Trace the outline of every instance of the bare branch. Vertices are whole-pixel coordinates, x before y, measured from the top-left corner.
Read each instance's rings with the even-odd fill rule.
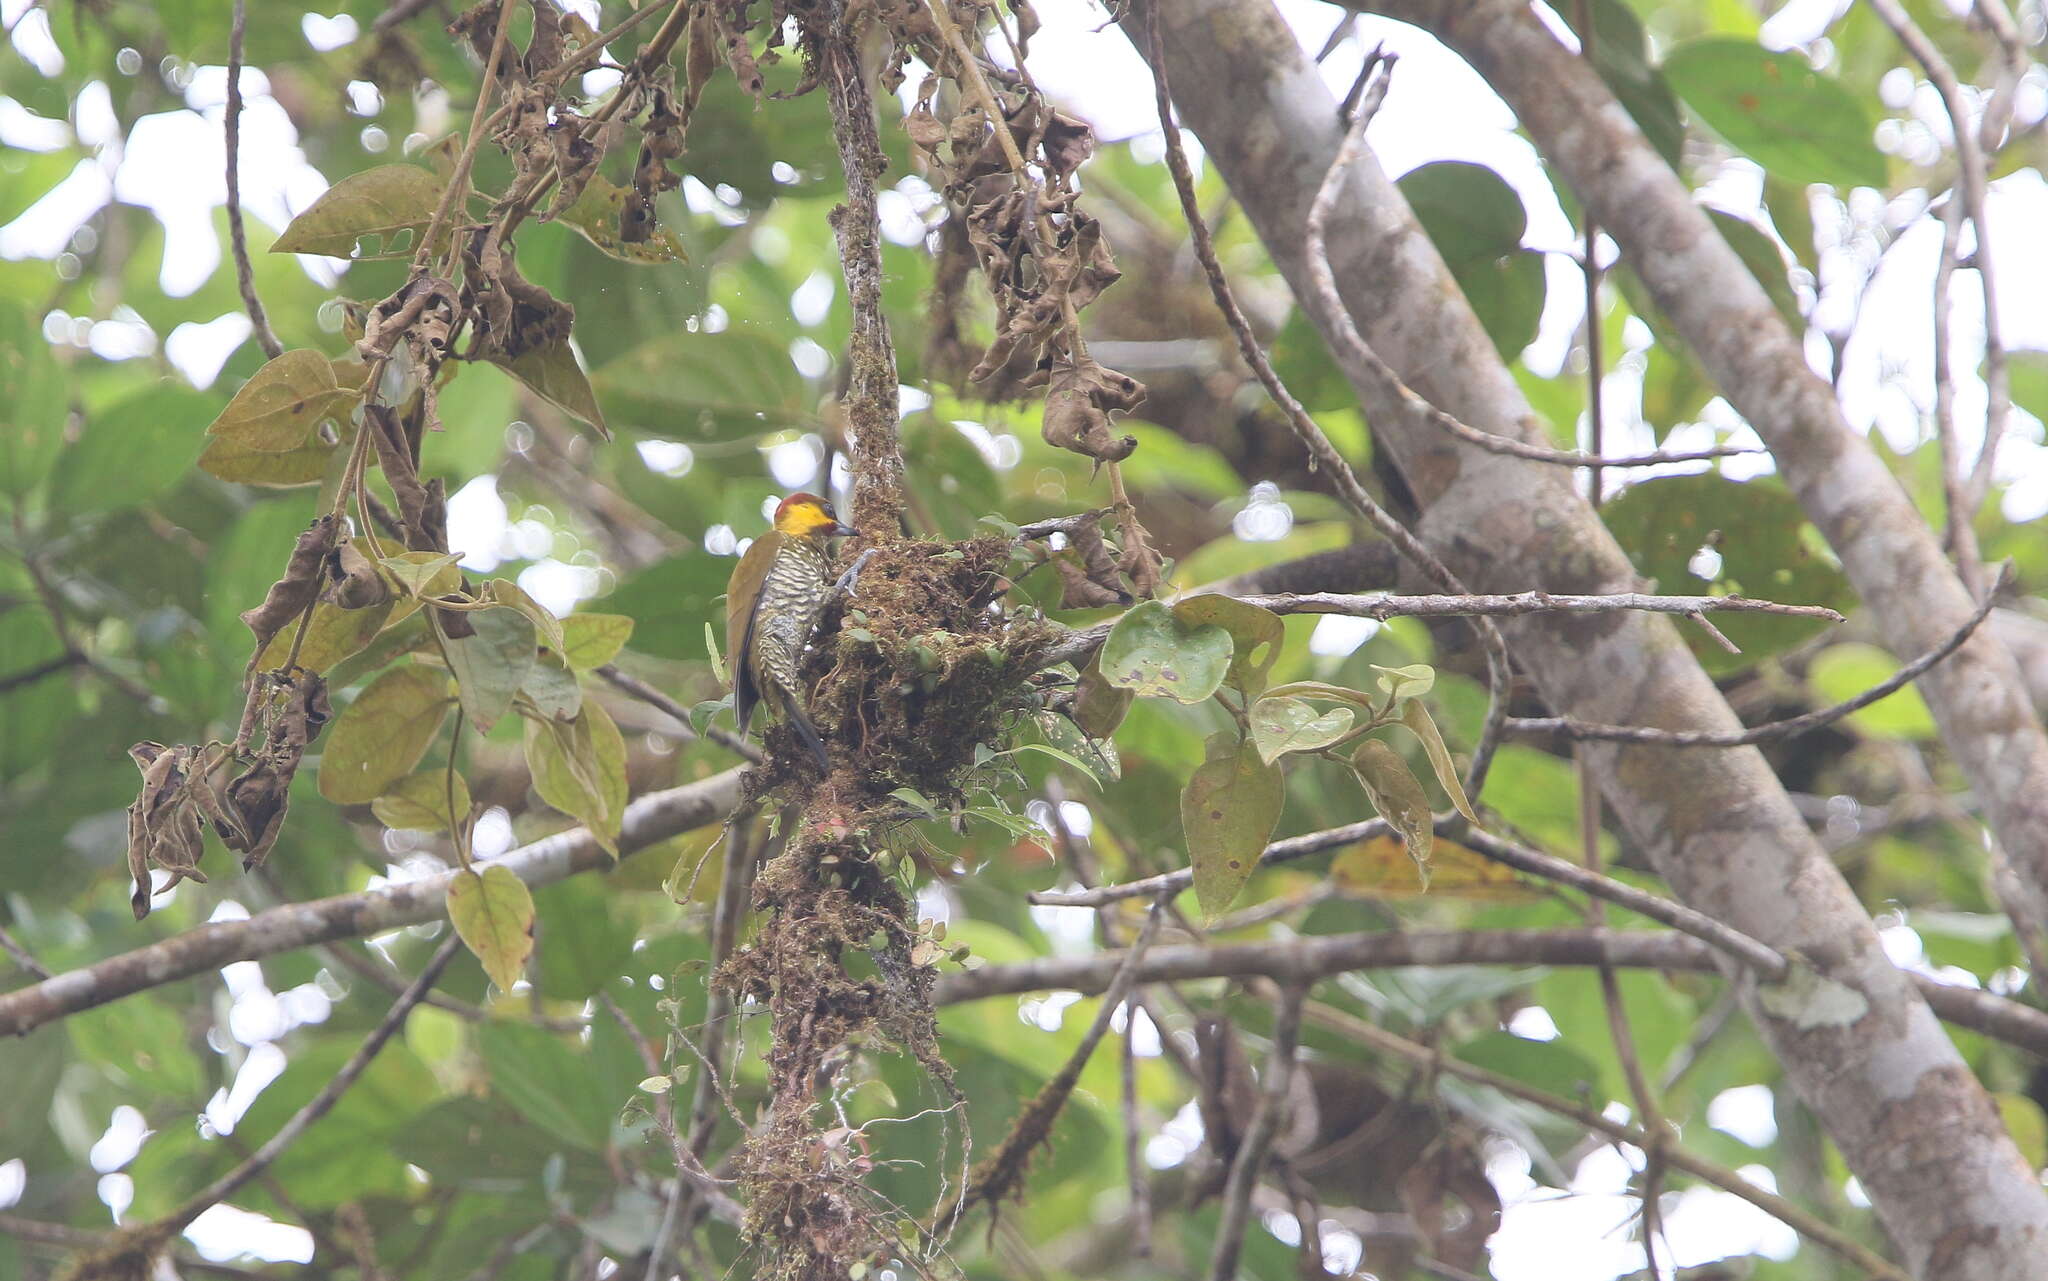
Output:
[[[605,664],[594,669],[596,674],[621,691],[662,711],[675,721],[686,739],[704,738],[730,750],[752,763],[759,763],[762,758],[759,749],[738,736],[717,726],[709,726],[700,735],[691,721],[689,710],[661,690],[612,664]]]
[[[225,206],[238,285],[256,340],[266,356],[273,359],[284,353],[283,345],[272,330],[254,282],[241,206],[239,168],[240,126],[243,104],[240,77],[243,66],[246,20],[246,0],[235,0],[231,24],[225,114]]]
[[[323,1117],[362,1074],[393,1034],[401,1029],[409,1015],[464,944],[452,929],[419,975],[405,990],[351,1058],[338,1070],[332,1079],[267,1141],[233,1169],[193,1196],[161,1222],[170,1225],[171,1235],[180,1233],[203,1213],[264,1172],[302,1134]]]
[[[1166,55],[1159,36],[1156,4],[1145,9],[1147,44],[1154,74],[1156,104],[1166,146],[1166,156],[1197,255],[1204,269],[1214,300],[1236,338],[1240,352],[1311,457],[1313,465],[1325,470],[1345,503],[1445,591],[1465,592],[1462,582],[1417,536],[1376,503],[1359,481],[1354,470],[1285,385],[1253,333],[1215,253],[1213,239],[1197,200],[1192,172],[1173,119]],[[1505,641],[1491,622],[1478,625],[1487,658],[1490,706],[1464,787],[1470,796],[1479,797],[1504,722],[1510,671]],[[1378,52],[1361,77],[1367,85],[1351,138],[1359,139],[1384,97],[1393,59]],[[1311,242],[1317,239],[1333,185],[1331,177],[1349,169],[1348,146],[1333,163],[1308,219]]]
[[[1574,1121],[1618,1141],[1648,1150],[1656,1141],[1636,1127],[1611,1120],[1600,1111],[1541,1091],[1508,1077],[1463,1062],[1328,1006],[1315,1006],[1310,1013],[1318,1023],[1341,1032],[1374,1049],[1400,1057],[1435,1074],[1449,1075],[1484,1085]],[[1911,1281],[1907,1274],[1857,1241],[1796,1204],[1763,1189],[1733,1171],[1714,1164],[1680,1147],[1668,1152],[1670,1163],[1708,1184],[1738,1196],[1793,1227],[1803,1235],[1844,1257],[1871,1277],[1891,1281]]]
[[[0,950],[4,950],[20,969],[38,979],[48,979],[52,974],[17,940],[4,927],[0,927]]]
[[[1295,1065],[1306,988],[1298,985],[1284,988],[1276,1015],[1271,1049],[1265,1065],[1259,1102],[1231,1165],[1222,1197],[1223,1209],[1208,1272],[1210,1281],[1235,1281],[1245,1233],[1248,1227],[1252,1193],[1259,1179],[1274,1138],[1283,1121]]]
[[[1557,734],[1570,739],[1632,742],[1672,747],[1739,747],[1796,736],[1821,728],[1876,702],[1904,687],[1959,649],[1989,615],[1999,595],[2012,577],[2012,566],[2008,561],[1964,625],[1941,645],[1900,668],[1892,677],[1844,702],[1801,715],[1739,731],[1681,731],[1642,726],[1604,725],[1578,721],[1569,717],[1509,719],[1508,731],[1520,734]]]
[[[334,940],[366,937],[445,916],[447,887],[457,873],[453,870],[414,881],[271,909],[239,921],[215,922],[0,996],[0,1035],[22,1035],[44,1024],[140,991],[212,971],[237,960],[252,960]],[[725,817],[739,802],[743,771],[734,769],[685,786],[641,796],[626,808],[618,844],[621,856]],[[612,858],[585,828],[574,828],[518,848],[496,860],[532,887],[549,884],[580,872],[613,865]]]

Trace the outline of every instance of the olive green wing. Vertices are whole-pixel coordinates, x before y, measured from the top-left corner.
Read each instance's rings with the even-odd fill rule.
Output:
[[[726,659],[732,673],[737,727],[742,734],[746,732],[753,708],[760,700],[761,692],[754,678],[751,658],[752,638],[763,587],[785,541],[784,534],[772,531],[756,539],[742,557],[729,582],[727,597],[726,641],[727,647]]]

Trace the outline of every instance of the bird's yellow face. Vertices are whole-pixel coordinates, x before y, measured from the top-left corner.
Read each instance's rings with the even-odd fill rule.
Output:
[[[790,537],[821,538],[851,534],[855,532],[840,523],[830,503],[815,494],[797,493],[783,500],[776,509],[772,526],[776,531]]]

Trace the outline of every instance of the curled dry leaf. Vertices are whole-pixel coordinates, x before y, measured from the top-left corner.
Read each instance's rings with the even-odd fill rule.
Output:
[[[331,570],[333,581],[326,598],[343,610],[358,610],[385,603],[390,599],[390,587],[379,573],[376,563],[351,541],[342,542],[336,549]]]
[[[262,604],[242,613],[240,617],[256,637],[250,665],[251,671],[274,636],[312,605],[318,595],[329,566],[329,557],[337,547],[340,529],[338,520],[331,513],[318,516],[297,539],[282,577],[270,587]]]
[[[1047,443],[1104,462],[1118,462],[1130,456],[1138,444],[1135,436],[1116,436],[1111,427],[1111,414],[1135,407],[1144,397],[1144,386],[1129,376],[1107,368],[1085,355],[1079,360],[1054,369],[1046,399],[1040,432]]]

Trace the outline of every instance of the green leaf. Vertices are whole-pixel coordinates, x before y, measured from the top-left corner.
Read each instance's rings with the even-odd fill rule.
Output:
[[[1405,700],[1400,709],[1402,722],[1420,741],[1441,786],[1458,812],[1476,826],[1479,822],[1464,791],[1456,766],[1443,739],[1426,706],[1418,698]]]
[[[399,591],[412,598],[443,596],[458,590],[462,584],[460,572],[455,568],[461,557],[461,553],[437,553],[426,551],[407,551],[381,559],[380,564]]]
[[[1821,706],[1846,701],[1894,676],[1900,665],[1890,654],[1873,645],[1852,642],[1829,646],[1814,657],[1806,675]],[[1850,715],[1848,721],[1861,731],[1876,738],[1902,740],[1930,740],[1938,735],[1938,726],[1918,689],[1911,684]]]
[[[408,164],[387,164],[350,175],[332,186],[292,221],[272,244],[269,252],[317,254],[341,258],[391,257],[412,254],[418,237],[423,235],[443,194],[445,182],[430,170]]]
[[[1648,41],[1641,21],[1623,0],[1592,0],[1589,13],[1593,36],[1589,51],[1596,70],[1656,150],[1675,169],[1680,168],[1684,123],[1678,100],[1657,69],[1649,61]],[[1576,32],[1580,7],[1575,4],[1558,12]]]
[[[41,331],[40,318],[21,305],[0,305],[0,491],[22,495],[45,477],[63,449],[67,420],[67,380]]]
[[[600,174],[592,177],[574,202],[554,219],[572,227],[596,248],[613,258],[629,263],[654,264],[688,262],[688,256],[678,235],[667,227],[656,227],[646,241],[630,242],[620,238],[621,216],[629,190],[612,183]]]
[[[1067,765],[1088,778],[1100,788],[1101,782],[1097,769],[1067,751],[1048,744],[1024,743],[997,755],[1030,752],[1039,753]]]
[[[321,601],[316,604],[296,659],[297,665],[312,672],[324,674],[343,660],[363,650],[391,620],[396,608],[391,600],[357,610],[343,609],[331,602]],[[274,670],[283,666],[298,628],[295,622],[281,630],[265,648],[256,666],[261,670]]]
[[[536,897],[541,945],[535,981],[544,997],[579,1001],[590,997],[623,972],[630,959],[636,935],[633,926],[615,921],[609,909],[613,897],[601,883],[580,877],[542,890]]]
[[[1255,747],[1223,733],[1209,739],[1207,760],[1193,774],[1181,798],[1181,814],[1198,902],[1211,918],[1230,907],[1255,869],[1284,807],[1285,788],[1281,770],[1261,759]]]
[[[1274,687],[1267,691],[1267,697],[1307,697],[1348,703],[1370,712],[1374,706],[1373,698],[1363,692],[1318,681],[1297,681]]]
[[[386,826],[393,829],[447,832],[453,830],[449,798],[451,783],[446,769],[433,768],[411,774],[398,781],[372,802],[373,814]],[[471,805],[470,792],[462,774],[456,773],[453,778],[454,819],[467,818]]]
[[[343,710],[327,736],[318,779],[320,795],[338,804],[367,804],[383,793],[391,784],[413,770],[439,730],[456,695],[445,672],[410,664],[386,670]]]
[[[315,428],[326,419],[346,419],[349,408],[363,399],[363,383],[349,384],[337,375],[337,365],[319,351],[301,349],[286,352],[266,363],[248,380],[207,428],[207,434],[252,451],[279,453],[303,451],[313,441]]]
[[[1602,509],[1603,519],[1641,573],[1665,592],[1736,592],[1789,603],[1841,606],[1852,600],[1845,578],[1813,537],[1799,502],[1776,480],[1733,481],[1714,473],[1650,479],[1631,486]],[[1830,626],[1825,621],[1758,614],[1716,614],[1714,622],[1744,652],[1731,655],[1697,627],[1681,622],[1679,631],[1704,666],[1715,675],[1751,668],[1760,660],[1814,638]],[[1708,583],[1692,571],[1702,549],[1710,547],[1718,558],[1718,570]]]
[[[552,612],[535,600],[512,580],[497,577],[486,584],[483,590],[484,598],[517,610],[528,618],[534,625],[538,643],[557,654],[562,654],[565,647],[563,622]]]
[[[1219,688],[1230,667],[1234,647],[1230,632],[1216,624],[1189,625],[1183,622],[1161,601],[1146,601],[1131,609],[1113,626],[1100,651],[1101,670],[1109,684],[1149,697],[1167,697],[1189,705],[1206,699]]]
[[[1080,673],[1074,701],[1074,717],[1081,730],[1093,739],[1108,740],[1122,722],[1136,696],[1135,692],[1111,685],[1101,673],[1099,648]]]
[[[508,868],[500,864],[487,864],[480,873],[467,868],[457,872],[447,891],[447,906],[454,928],[500,990],[509,992],[519,979],[533,950],[535,910],[529,888]]]
[[[1569,1098],[1581,1097],[1589,1088],[1596,1089],[1602,1085],[1599,1069],[1560,1038],[1549,1041],[1534,1041],[1498,1029],[1465,1042],[1452,1051],[1455,1058],[1547,1092]]]
[[[597,668],[613,661],[631,638],[635,620],[624,615],[579,613],[562,620],[561,654],[570,667],[580,671]]]
[[[1434,839],[1433,816],[1424,790],[1400,755],[1379,738],[1362,739],[1352,758],[1352,768],[1374,807],[1403,839],[1426,887],[1428,881],[1430,858]]]
[[[792,363],[786,345],[760,334],[737,328],[715,333],[669,333],[644,343],[595,371],[597,388],[620,420],[690,443],[746,438],[774,431],[815,426],[815,397]]]
[[[1777,243],[1768,235],[1750,222],[1718,210],[1708,209],[1708,214],[1723,237],[1762,287],[1770,300],[1796,334],[1804,332],[1806,323],[1791,285],[1784,256]]]
[[[1283,696],[1264,698],[1254,705],[1250,714],[1251,738],[1262,760],[1271,765],[1286,753],[1316,750],[1335,742],[1351,729],[1354,718],[1351,708],[1339,707],[1320,714],[1309,704],[1301,699]]]
[[[2013,403],[2038,419],[2048,422],[2048,351],[2022,349],[2008,352],[2008,373]]]
[[[509,709],[513,699],[532,671],[537,661],[536,632],[533,622],[517,609],[498,607],[467,612],[474,635],[443,640],[451,673],[456,677],[460,701],[468,720],[481,733],[487,733]]]
[[[1837,81],[1814,70],[1802,54],[1770,51],[1743,37],[1706,36],[1683,42],[1671,50],[1661,67],[1666,81],[1708,127],[1775,177],[1789,182],[1884,188],[1888,180],[1887,162],[1873,141],[1873,125],[1858,98]]]
[[[1371,664],[1372,669],[1381,674],[1377,682],[1379,688],[1394,699],[1415,698],[1425,695],[1434,687],[1435,670],[1428,665],[1418,664],[1394,668]]]
[[[704,624],[704,635],[706,655],[715,681],[722,687],[731,687],[731,678],[728,668],[720,651],[715,626],[707,619]]]
[[[1210,593],[1183,598],[1173,606],[1174,615],[1181,623],[1192,626],[1217,625],[1229,632],[1233,643],[1232,659],[1225,681],[1249,698],[1256,698],[1264,689],[1271,672],[1279,658],[1285,634],[1282,618],[1271,611],[1228,596]]]
[[[583,691],[575,673],[563,664],[558,656],[542,654],[520,686],[520,691],[541,715],[561,721],[573,720],[579,713],[583,702]]]
[[[589,425],[608,440],[610,432],[589,379],[568,339],[562,338],[532,349],[509,361],[492,360],[533,392],[558,408]]]
[[[1498,174],[1483,166],[1466,162],[1435,162],[1410,171],[1397,184],[1499,351],[1511,361],[1534,340],[1545,299],[1545,280],[1541,256],[1521,247],[1527,218],[1519,196]]]
[[[547,804],[585,823],[605,849],[617,856],[616,841],[626,802],[625,747],[617,727],[598,702],[585,699],[581,713],[569,723],[528,719],[525,725],[525,754],[536,791]]]
[[[56,460],[50,498],[53,509],[78,514],[108,511],[144,504],[180,482],[191,459],[187,429],[213,417],[213,398],[185,387],[166,383],[86,415],[81,434]]]
[[[609,1141],[614,1104],[599,1087],[601,1077],[589,1056],[576,1053],[556,1035],[524,1023],[494,1020],[478,1025],[477,1045],[489,1075],[493,1092],[541,1130],[558,1140],[596,1153]]]
[[[256,450],[219,436],[209,439],[197,459],[198,466],[218,479],[229,482],[274,487],[289,487],[319,483],[323,479],[341,444],[352,439],[353,431],[348,430],[334,444],[313,436],[298,448],[275,452]]]

